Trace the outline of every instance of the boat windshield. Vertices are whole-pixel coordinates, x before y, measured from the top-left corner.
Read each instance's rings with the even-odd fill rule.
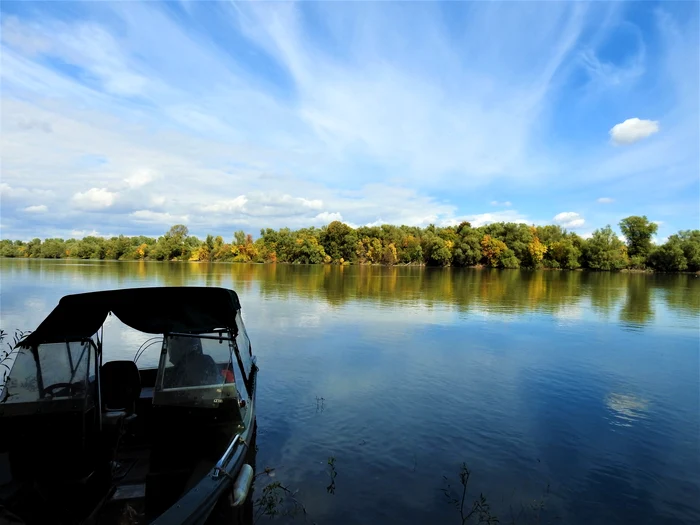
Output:
[[[166,338],[164,355],[161,364],[161,389],[177,389],[202,386],[215,386],[234,382],[233,372],[232,349],[228,340],[219,338],[214,334],[203,337],[184,335],[171,335]]]
[[[25,403],[52,400],[86,398],[91,361],[94,367],[94,354],[90,340],[80,341],[44,344],[38,346],[34,349],[21,347],[14,350],[14,361],[3,391],[0,395],[0,402],[8,404]]]
[[[206,407],[217,406],[226,402],[237,402],[240,398],[236,383],[242,383],[240,371],[236,365],[233,340],[228,332],[195,335],[181,334],[169,334],[165,337],[157,376],[153,402],[157,405],[202,406]]]

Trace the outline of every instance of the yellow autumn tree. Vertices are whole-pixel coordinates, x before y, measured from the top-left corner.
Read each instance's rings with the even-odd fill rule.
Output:
[[[139,259],[144,259],[146,256],[148,248],[148,244],[143,243],[137,247],[136,250],[136,258]]]
[[[482,239],[480,243],[482,248],[482,254],[486,259],[489,266],[496,267],[499,265],[501,255],[508,249],[505,243],[486,234]]]
[[[381,262],[388,265],[394,265],[398,260],[397,251],[395,246],[393,243],[389,243],[384,249],[382,260]]]
[[[544,258],[544,256],[547,252],[547,246],[542,243],[537,236],[535,227],[531,225],[530,230],[533,237],[532,241],[528,245],[528,251],[530,255],[533,267],[536,267],[540,266]]]
[[[367,258],[370,262],[375,263],[381,262],[383,251],[381,240],[373,237],[369,243],[369,246],[367,252]]]
[[[358,257],[360,262],[365,262],[367,255],[367,248],[369,244],[369,238],[365,237],[357,241],[356,249],[356,253]]]

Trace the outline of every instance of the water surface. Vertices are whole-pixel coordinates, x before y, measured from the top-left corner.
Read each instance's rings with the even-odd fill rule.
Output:
[[[462,461],[471,468],[470,494],[484,493],[503,524],[525,504],[544,499],[543,523],[593,524],[700,523],[700,392],[699,387],[700,279],[690,275],[657,275],[410,268],[16,260],[0,261],[0,317],[3,330],[34,329],[64,294],[94,290],[151,285],[202,285],[231,287],[239,293],[246,323],[260,365],[257,467],[275,466],[275,479],[296,490],[312,521],[319,524],[460,523],[459,513],[444,500],[445,475],[456,488]],[[105,333],[107,358],[132,358],[142,339],[120,331],[119,322],[111,318]],[[329,493],[328,457],[334,457],[337,475],[334,494]],[[155,351],[144,358],[155,360]]]

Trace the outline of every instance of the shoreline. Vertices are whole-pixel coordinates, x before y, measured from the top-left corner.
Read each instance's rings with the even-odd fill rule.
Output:
[[[261,262],[247,261],[222,261],[180,260],[176,259],[170,260],[140,259],[99,259],[95,258],[87,259],[68,257],[52,258],[30,257],[14,257],[0,256],[0,260],[44,261],[99,262],[119,263],[200,264],[222,264],[241,265],[245,264],[262,266],[269,265],[302,266],[365,267],[380,267],[385,268],[398,267],[402,268],[459,269],[490,270],[510,271],[514,270],[537,271],[568,272],[613,273],[647,274],[700,275],[700,271],[671,271],[667,272],[651,269],[640,269],[628,268],[605,270],[586,268],[578,268],[574,269],[543,267],[536,268],[522,266],[518,268],[499,268],[481,264],[464,266],[450,265],[429,265],[423,262],[419,263],[396,263],[392,264],[360,262],[352,263],[348,262],[340,263],[335,262],[323,263],[308,263],[277,261],[265,261]]]

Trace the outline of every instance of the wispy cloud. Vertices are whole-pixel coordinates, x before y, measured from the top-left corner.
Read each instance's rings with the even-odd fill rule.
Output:
[[[48,207],[45,205],[34,205],[24,208],[24,212],[31,213],[44,213],[48,211]]]
[[[689,198],[698,170],[698,93],[697,6],[641,14],[650,18],[643,33],[625,7],[615,3],[425,3],[172,3],[80,3],[68,16],[53,5],[2,4],[2,44],[2,235],[24,237],[86,229],[158,233],[172,221],[185,221],[197,233],[245,228],[316,225],[339,218],[353,224],[388,222],[421,225],[504,220],[544,223],[559,212],[558,206],[585,211],[587,224],[602,225],[608,217],[583,207],[601,195],[621,195],[640,206],[665,205],[664,227],[687,227],[699,211]],[[638,140],[632,148],[611,148],[606,140],[610,125],[641,114],[654,116],[663,128],[652,140],[640,140],[649,124],[623,125],[615,134],[619,142]],[[605,46],[628,45],[624,59],[612,59]],[[488,201],[483,195],[505,196],[519,207],[490,213],[491,206],[512,208],[511,201]],[[655,201],[641,191],[655,179]],[[47,206],[47,213],[26,214],[28,206]],[[670,204],[685,201],[685,213]]]
[[[601,197],[597,199],[598,204],[599,203],[606,204],[613,203],[614,201],[614,199],[609,197]]]

